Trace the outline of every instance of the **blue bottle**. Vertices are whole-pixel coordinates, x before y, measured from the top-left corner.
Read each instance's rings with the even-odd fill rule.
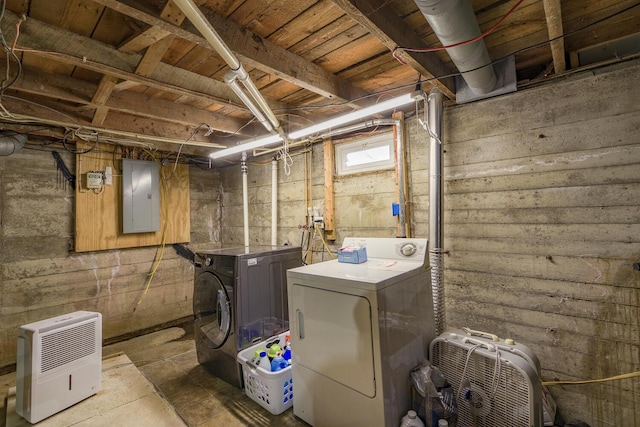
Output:
[[[282,352],[276,352],[275,356],[271,362],[271,371],[274,372],[281,370],[287,367],[288,365],[286,361],[282,356]]]

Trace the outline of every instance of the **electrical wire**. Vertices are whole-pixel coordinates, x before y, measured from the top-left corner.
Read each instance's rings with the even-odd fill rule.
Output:
[[[95,150],[98,145],[99,141],[99,137],[98,132],[95,132],[95,141],[94,145],[90,148],[82,151],[78,151],[77,148],[73,150],[67,145],[67,138],[70,133],[74,133],[74,135],[77,135],[75,131],[68,129],[64,134],[62,140],[63,147],[69,152],[73,154],[79,155],[86,154],[90,152]]]
[[[573,385],[588,384],[606,382],[625,379],[628,379],[636,377],[640,377],[640,370],[635,372],[599,379],[588,380],[570,381],[546,381],[542,382],[542,386],[565,385]]]
[[[478,70],[488,66],[492,66],[505,60],[513,56],[551,43],[557,40],[565,38],[588,29],[605,21],[627,12],[639,6],[640,2],[634,4],[595,21],[551,39],[528,46],[522,48],[510,53],[487,64],[464,72],[470,72]],[[340,107],[352,103],[378,96],[385,93],[391,93],[415,86],[415,83],[408,83],[394,88],[372,93],[346,101],[317,105],[312,105],[290,108],[289,111],[301,110],[301,111],[321,109],[333,107]],[[419,84],[432,82],[433,81],[454,77],[462,75],[461,71],[419,80]]]
[[[167,180],[171,178],[162,177],[161,184],[162,194],[163,198],[164,216],[164,222],[163,226],[160,246],[157,248],[151,268],[147,276],[144,290],[134,307],[133,311],[135,312],[137,308],[141,303],[148,293],[150,286],[164,256],[166,244],[167,234],[169,209],[168,196]]]
[[[396,47],[392,52],[392,56],[402,64],[407,64],[397,56],[397,51],[418,52],[432,52],[439,51],[462,46],[476,42],[483,39],[489,35],[509,16],[525,1],[523,0],[519,0],[514,6],[491,27],[483,33],[471,39],[464,41],[444,46],[437,47],[423,48]]]
[[[318,233],[320,236],[324,249],[328,252],[329,256],[333,259],[337,258],[337,257],[329,248],[324,236],[324,234],[320,228],[320,224],[317,222],[314,223],[314,228]]]

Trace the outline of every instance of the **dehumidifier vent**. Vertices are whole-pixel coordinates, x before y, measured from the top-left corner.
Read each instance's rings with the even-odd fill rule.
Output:
[[[90,355],[96,352],[96,343],[94,338],[96,331],[96,322],[91,322],[72,327],[68,329],[56,331],[50,334],[41,337],[41,374],[57,367]]]
[[[21,326],[18,337],[16,381],[16,412],[30,422],[35,423],[56,413],[98,392],[101,387],[102,337],[102,317],[100,313],[80,311]]]
[[[539,427],[543,425],[541,400],[542,394],[541,383],[535,366],[515,351],[514,347],[484,339],[467,337],[463,331],[444,332],[431,343],[431,363],[439,368],[454,390],[457,401],[459,427]]]

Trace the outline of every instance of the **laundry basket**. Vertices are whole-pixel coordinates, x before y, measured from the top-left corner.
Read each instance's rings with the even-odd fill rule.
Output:
[[[281,334],[268,339],[246,349],[241,351],[237,356],[237,360],[241,364],[243,373],[245,392],[250,398],[266,409],[272,414],[277,415],[292,407],[293,401],[293,389],[292,370],[290,366],[275,372],[269,372],[257,368],[252,361],[256,350],[269,348],[271,344],[276,343],[284,348],[286,336],[290,331],[286,331]]]

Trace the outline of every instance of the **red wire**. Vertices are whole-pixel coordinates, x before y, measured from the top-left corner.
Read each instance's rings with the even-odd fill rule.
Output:
[[[472,39],[460,42],[445,46],[425,48],[414,48],[396,47],[393,51],[392,56],[402,63],[405,64],[399,57],[398,59],[396,52],[399,50],[413,52],[431,52],[444,50],[469,44],[473,43],[484,38],[490,34],[510,15],[524,2],[524,0],[520,0],[503,16],[490,28],[483,33]]]

